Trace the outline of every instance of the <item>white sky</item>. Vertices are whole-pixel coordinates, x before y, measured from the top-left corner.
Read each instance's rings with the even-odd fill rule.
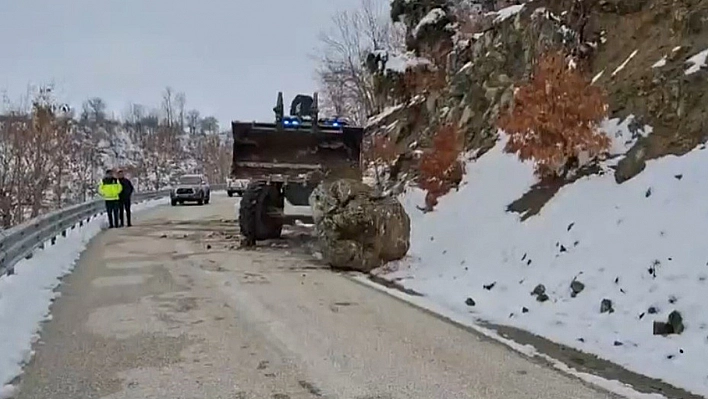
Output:
[[[219,119],[223,130],[234,119],[272,119],[277,92],[284,91],[286,106],[296,93],[312,93],[316,88],[314,80],[314,64],[310,57],[318,44],[316,35],[330,26],[330,17],[337,10],[357,6],[356,0],[0,0],[0,36],[3,40],[0,52],[0,90],[6,90],[12,100],[17,100],[26,93],[29,84],[53,83],[61,100],[77,105],[90,96],[99,96],[107,102],[110,110],[120,115],[130,102],[158,107],[162,91],[167,85],[186,94],[188,109],[196,108],[204,115],[212,114]]]

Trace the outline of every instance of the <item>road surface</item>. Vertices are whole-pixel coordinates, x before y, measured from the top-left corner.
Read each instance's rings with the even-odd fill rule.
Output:
[[[45,325],[35,356],[20,379],[19,399],[124,399],[131,398],[288,399],[325,398],[358,399],[530,399],[591,399],[612,397],[559,372],[532,361],[500,345],[446,323],[393,298],[315,265],[303,249],[303,239],[286,241],[283,248],[238,249],[233,208],[235,200],[216,194],[208,206],[161,207],[136,215],[135,227],[101,233],[90,245],[73,274],[64,280],[61,297],[53,304],[53,320]]]

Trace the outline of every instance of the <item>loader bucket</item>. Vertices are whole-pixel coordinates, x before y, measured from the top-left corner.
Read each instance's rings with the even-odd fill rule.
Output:
[[[309,125],[284,127],[282,121],[273,123],[232,122],[234,144],[233,148],[232,177],[240,179],[265,180],[280,178],[286,181],[301,181],[308,172],[320,172],[339,177],[353,177],[360,176],[360,157],[363,129],[358,127],[347,127],[318,126],[314,129]]]

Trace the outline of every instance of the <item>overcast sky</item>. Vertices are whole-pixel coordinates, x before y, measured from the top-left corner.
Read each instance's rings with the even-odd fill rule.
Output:
[[[225,128],[232,119],[271,119],[277,91],[284,91],[286,103],[297,93],[311,93],[315,88],[312,55],[320,31],[328,28],[331,15],[337,10],[356,6],[356,0],[0,0],[0,35],[3,39],[0,54],[0,90],[6,90],[13,101],[26,93],[28,84],[54,83],[62,100],[77,105],[90,96],[102,97],[112,110],[120,114],[130,102],[158,106],[161,93],[167,85],[186,94],[188,108],[196,108],[204,115],[214,114]]]

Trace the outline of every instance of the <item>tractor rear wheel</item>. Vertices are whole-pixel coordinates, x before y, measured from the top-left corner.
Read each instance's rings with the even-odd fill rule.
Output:
[[[279,186],[257,181],[249,184],[242,196],[239,208],[239,225],[241,234],[245,241],[246,245],[253,246],[259,240],[273,239],[281,236],[283,224],[282,213],[284,205],[284,198]]]

